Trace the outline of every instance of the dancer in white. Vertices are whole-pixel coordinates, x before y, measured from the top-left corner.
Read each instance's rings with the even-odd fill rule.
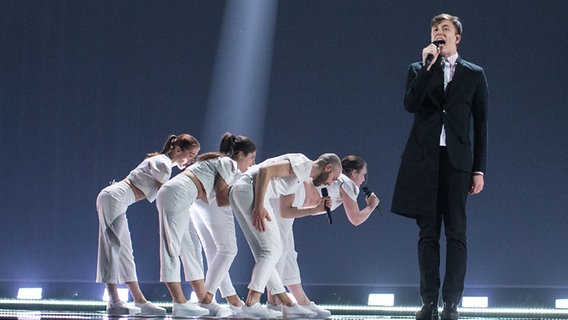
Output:
[[[243,309],[249,317],[274,317],[282,314],[287,317],[315,317],[315,313],[300,306],[292,301],[287,295],[275,267],[282,253],[282,245],[274,208],[271,207],[270,199],[278,199],[281,195],[294,194],[304,181],[311,178],[315,186],[328,185],[338,178],[341,173],[341,161],[334,153],[322,154],[315,162],[310,160],[302,154],[287,154],[266,160],[260,164],[252,167],[240,178],[230,191],[231,206],[250,247],[256,262],[248,288],[249,292]],[[260,305],[260,298],[266,287],[279,298],[283,305],[282,313],[265,308]]]
[[[223,153],[211,152],[200,156],[196,162],[164,184],[158,192],[156,200],[160,221],[160,281],[165,282],[173,300],[172,316],[198,316],[216,314],[208,309],[200,307],[187,300],[181,286],[180,259],[182,260],[186,279],[190,281],[199,296],[203,294],[203,262],[201,256],[201,247],[197,234],[190,217],[189,208],[197,198],[207,202],[209,196],[215,192],[218,205],[222,207],[228,205],[228,187],[233,184],[236,177],[237,163]]]
[[[141,163],[124,179],[105,188],[99,193],[96,203],[99,221],[99,230],[97,272],[96,282],[106,283],[109,299],[106,311],[110,315],[131,315],[135,314],[150,315],[164,315],[166,310],[147,301],[139,287],[134,260],[132,245],[126,212],[127,208],[132,204],[145,198],[150,202],[154,201],[158,188],[170,178],[173,164],[182,169],[192,162],[199,150],[199,142],[189,134],[182,134],[178,136],[173,135],[168,138],[161,152],[148,154],[147,158]],[[134,307],[119,299],[117,283],[125,283],[135,303]]]
[[[237,252],[237,244],[233,213],[230,206],[219,207],[216,200],[216,192],[208,195],[208,202],[197,199],[190,208],[191,218],[201,241],[207,261],[207,271],[203,290],[198,290],[204,294],[198,296],[200,306],[210,310],[210,315],[221,317],[229,315],[238,316],[242,314],[241,310],[243,305],[232,284],[229,274],[229,270]],[[256,147],[252,141],[243,135],[236,136],[230,133],[226,133],[221,142],[219,151],[226,154],[236,161],[239,170],[238,175],[244,172],[255,163],[256,153]],[[222,308],[215,302],[215,294],[218,288],[221,293],[221,296],[227,300],[230,309]]]
[[[283,283],[301,306],[317,313],[319,318],[326,318],[331,316],[331,312],[318,306],[308,298],[302,287],[299,266],[297,260],[298,254],[295,250],[293,227],[294,218],[323,213],[321,206],[322,197],[320,197],[321,187],[316,188],[309,179],[295,194],[280,196],[279,214],[275,214],[280,230],[283,246],[283,254],[276,266],[277,271],[281,278]],[[342,159],[343,174],[327,188],[331,202],[330,209],[334,210],[342,204],[349,220],[354,226],[358,226],[365,221],[379,204],[379,200],[373,192],[366,199],[367,206],[360,211],[357,201],[360,186],[364,183],[367,170],[367,163],[358,156],[350,155]],[[278,298],[271,295],[269,299],[268,307],[274,310],[279,310],[283,307],[278,304]]]

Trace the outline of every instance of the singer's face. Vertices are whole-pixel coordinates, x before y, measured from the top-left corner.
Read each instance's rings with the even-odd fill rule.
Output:
[[[449,57],[457,52],[457,44],[461,41],[461,36],[456,33],[456,28],[453,23],[449,20],[442,20],[441,22],[433,26],[431,30],[431,41],[440,40],[444,40],[446,43],[439,46],[440,50],[440,55],[444,57]]]

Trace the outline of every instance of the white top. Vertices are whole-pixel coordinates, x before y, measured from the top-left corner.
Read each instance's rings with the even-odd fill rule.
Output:
[[[341,174],[339,178],[331,184],[327,186],[321,186],[317,188],[320,193],[322,188],[327,188],[328,194],[332,201],[331,209],[332,211],[344,203],[340,194],[340,188],[344,190],[348,197],[356,201],[359,193],[359,189],[354,182],[347,175]],[[306,193],[304,185],[302,183],[302,187],[295,193],[295,197],[292,206],[297,207],[302,207],[305,201]]]
[[[209,196],[214,194],[214,184],[216,175],[219,174],[229,186],[232,186],[237,179],[239,170],[237,168],[237,162],[226,156],[216,158],[197,162],[189,166],[186,170],[190,171],[199,179],[203,186],[209,201]]]
[[[359,189],[356,185],[354,181],[347,176],[342,173],[338,179],[328,186],[317,187],[321,194],[321,190],[323,187],[327,187],[329,195],[332,201],[331,210],[334,210],[338,207],[343,204],[343,201],[340,194],[340,187],[345,192],[347,196],[356,202],[359,193]]]
[[[251,178],[256,179],[260,166],[275,163],[286,160],[290,162],[294,175],[290,176],[280,177],[275,178],[270,181],[265,194],[265,201],[275,198],[279,198],[282,195],[286,195],[294,193],[302,186],[303,182],[309,178],[310,178],[310,173],[313,165],[313,161],[309,159],[304,155],[299,153],[290,153],[268,159],[248,169],[245,174],[250,176]]]
[[[172,161],[166,154],[160,154],[155,156],[147,158],[134,169],[130,173],[127,178],[133,185],[142,191],[149,202],[154,202],[158,190],[161,185],[169,180],[172,172]]]

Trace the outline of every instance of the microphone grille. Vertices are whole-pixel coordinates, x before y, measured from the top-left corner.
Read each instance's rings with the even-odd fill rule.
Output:
[[[328,192],[327,187],[326,189],[325,187],[321,189],[322,197],[326,197],[328,196]]]

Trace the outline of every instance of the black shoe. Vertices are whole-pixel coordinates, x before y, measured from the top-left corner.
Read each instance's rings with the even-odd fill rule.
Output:
[[[441,315],[441,319],[444,320],[457,320],[458,318],[457,304],[455,303],[444,303],[444,307],[442,312]]]
[[[438,320],[438,307],[436,302],[431,302],[423,305],[420,310],[416,312],[416,320]]]

